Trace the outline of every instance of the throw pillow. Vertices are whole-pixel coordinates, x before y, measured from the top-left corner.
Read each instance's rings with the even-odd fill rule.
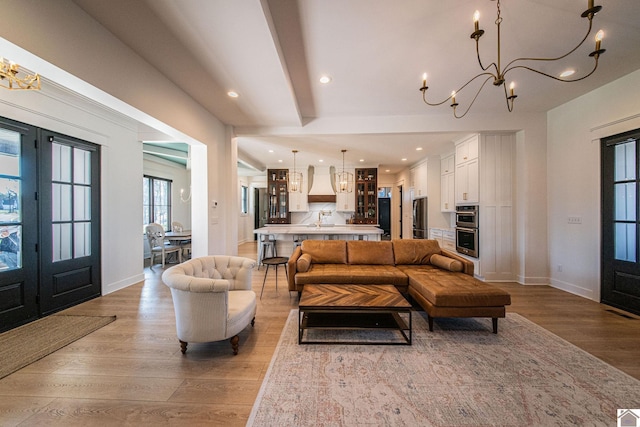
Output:
[[[463,264],[458,260],[451,258],[438,254],[433,254],[430,260],[431,264],[443,269],[454,272],[459,272],[463,271]]]
[[[312,258],[309,254],[303,254],[298,258],[297,263],[297,271],[300,272],[307,272],[311,264]]]

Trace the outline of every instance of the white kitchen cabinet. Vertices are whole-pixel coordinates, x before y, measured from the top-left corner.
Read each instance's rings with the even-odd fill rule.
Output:
[[[441,243],[443,234],[442,229],[434,228],[430,228],[429,231],[429,239],[437,240],[440,244]]]
[[[462,141],[461,141],[456,144],[455,155],[455,164],[458,165],[478,158],[479,150],[479,135],[474,135]]]
[[[441,212],[455,212],[455,156],[452,154],[441,159]]]
[[[355,212],[355,200],[354,193],[352,192],[350,193],[336,193],[336,211],[341,212]]]
[[[288,204],[289,204],[289,212],[309,212],[308,201],[308,178],[306,173],[302,172],[303,179],[302,188],[302,192],[290,192]],[[293,168],[288,171],[293,173]],[[302,171],[296,170],[297,173]]]
[[[413,190],[413,198],[417,198],[426,197],[427,195],[428,172],[427,171],[427,160],[421,163],[410,169],[410,174],[411,186]]]
[[[455,173],[450,173],[445,175],[441,175],[441,212],[455,212]]]
[[[479,158],[478,154],[479,142],[479,138],[477,134],[467,139],[456,144],[455,164],[456,164],[454,181],[455,195],[455,204],[467,204],[465,205],[479,204]]]
[[[448,250],[455,252],[456,250],[456,238],[455,231],[453,230],[443,230],[442,242],[441,247]]]
[[[440,248],[449,250],[455,252],[455,231],[449,229],[431,228],[429,230],[429,239],[437,240]]]
[[[455,171],[455,154],[451,154],[441,158],[441,175],[443,175],[456,172]]]
[[[456,166],[455,179],[455,204],[479,204],[479,176],[478,159],[473,160]]]

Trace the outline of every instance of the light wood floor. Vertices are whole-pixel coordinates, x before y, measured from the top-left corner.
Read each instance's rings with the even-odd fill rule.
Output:
[[[161,268],[146,269],[144,282],[69,309],[68,313],[80,314],[117,315],[116,321],[78,341],[0,381],[0,426],[38,426],[211,425],[240,426],[245,424],[289,312],[298,305],[297,295],[288,295],[283,267],[279,271],[279,285],[276,293],[274,270],[269,271],[263,298],[259,303],[255,327],[247,329],[240,334],[240,353],[234,357],[227,341],[208,344],[190,344],[186,355],[182,355],[175,334],[174,314],[169,289],[160,282]],[[516,284],[498,284],[512,294],[513,304],[507,309],[523,316],[633,376],[640,379],[640,321],[636,316],[624,317],[611,311],[608,307],[546,286],[523,286]],[[255,243],[240,245],[239,255],[255,258]],[[253,274],[253,288],[259,295],[265,267]]]

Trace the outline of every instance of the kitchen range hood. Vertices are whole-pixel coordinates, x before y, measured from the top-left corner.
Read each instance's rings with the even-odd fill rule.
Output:
[[[309,184],[308,201],[310,203],[336,203],[336,197],[333,176],[335,172],[335,167],[308,166],[308,180]]]

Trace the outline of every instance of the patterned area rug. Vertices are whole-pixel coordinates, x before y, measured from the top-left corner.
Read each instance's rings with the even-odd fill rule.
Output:
[[[413,312],[413,346],[357,345],[297,345],[297,310],[292,310],[248,421],[249,426],[509,426],[616,425],[616,408],[640,408],[640,382],[518,315],[509,313],[506,319],[500,319],[498,335],[491,333],[491,319],[436,319],[434,332],[429,332],[423,312]]]
[[[0,379],[52,353],[65,346],[114,321],[117,316],[95,316],[61,315],[56,314],[39,319],[27,324],[0,334]]]

